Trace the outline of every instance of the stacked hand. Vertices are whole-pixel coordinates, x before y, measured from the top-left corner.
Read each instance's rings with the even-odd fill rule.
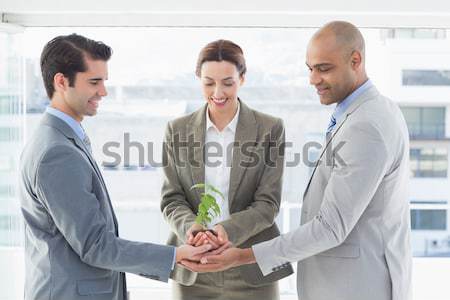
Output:
[[[203,254],[199,262],[197,262],[186,260],[182,260],[181,264],[188,269],[195,272],[216,272],[221,271],[247,263],[242,260],[243,257],[242,254],[243,249],[233,248],[228,248],[220,253],[212,254],[213,251]]]
[[[205,229],[200,225],[195,224],[187,231],[187,245],[195,247],[199,247],[207,245],[210,246],[210,251],[195,256],[195,259],[182,259],[180,264],[189,269],[196,272],[214,272],[224,270],[234,266],[235,262],[237,262],[238,252],[236,248],[230,248],[232,243],[228,240],[228,236],[222,225],[218,224],[213,229],[217,234],[217,236],[210,231],[200,231]],[[195,236],[193,234],[197,232]]]
[[[176,262],[179,263],[185,260],[195,262],[193,261],[199,262],[205,253],[207,253],[210,249],[211,251],[211,245],[207,244],[205,244],[197,247],[190,245],[183,245],[178,247],[176,251]]]
[[[212,231],[200,231],[204,229],[201,225],[195,224],[187,231],[187,244],[198,247],[198,246],[207,244],[211,245],[211,250],[209,254],[219,254],[231,246],[231,242],[229,242],[227,233],[226,232],[222,225],[215,225],[213,229],[217,234],[217,237]],[[193,232],[197,232],[198,233],[194,236]]]

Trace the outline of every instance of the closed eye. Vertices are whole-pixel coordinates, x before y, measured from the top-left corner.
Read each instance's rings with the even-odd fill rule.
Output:
[[[324,73],[322,72],[327,72],[331,70],[333,68],[331,67],[318,67],[317,69],[318,71]]]

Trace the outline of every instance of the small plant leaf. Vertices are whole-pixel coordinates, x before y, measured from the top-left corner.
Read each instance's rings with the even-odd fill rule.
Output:
[[[210,193],[212,192],[218,195],[225,201],[225,199],[223,195],[218,189],[213,186],[209,184],[202,183],[198,183],[193,185],[190,190],[198,188],[205,190],[201,194],[200,203],[198,207],[198,210],[195,222],[202,225],[206,227],[211,222],[213,217],[220,216],[220,207],[217,203],[216,198]]]

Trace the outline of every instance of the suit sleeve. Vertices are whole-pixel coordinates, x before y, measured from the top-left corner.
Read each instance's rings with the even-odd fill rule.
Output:
[[[254,194],[252,203],[247,209],[231,214],[230,218],[220,223],[224,228],[234,246],[238,246],[257,234],[273,225],[280,208],[282,184],[282,177],[284,166],[285,134],[283,122],[280,119],[273,127],[269,136],[269,142],[275,142],[274,147],[269,147],[269,151],[265,154],[270,156],[269,164],[264,157],[260,165],[263,165],[264,170],[257,188]]]
[[[36,177],[36,192],[46,208],[58,231],[62,234],[73,250],[84,263],[100,268],[132,273],[167,282],[171,270],[174,251],[173,247],[154,244],[129,241],[119,238],[107,223],[105,215],[110,212],[104,210],[93,191],[93,180],[94,172],[89,163],[84,160],[81,153],[66,145],[56,145],[48,150],[43,156],[38,166]]]
[[[336,160],[324,192],[324,199],[317,215],[310,221],[304,224],[295,230],[271,240],[252,246],[258,264],[263,274],[267,275],[285,263],[299,261],[339,245],[345,240],[369,204],[388,169],[389,164],[389,155],[384,141],[378,130],[371,124],[366,121],[354,124],[342,133],[342,139],[345,143],[338,153],[342,160]]]
[[[173,140],[174,139],[171,124],[170,122],[167,126],[164,141],[162,155],[164,178],[162,189],[161,210],[164,217],[171,229],[177,236],[180,241],[186,242],[186,234],[189,229],[195,222],[196,215],[194,214],[192,206],[188,202],[183,188],[179,180],[176,168],[176,158]]]

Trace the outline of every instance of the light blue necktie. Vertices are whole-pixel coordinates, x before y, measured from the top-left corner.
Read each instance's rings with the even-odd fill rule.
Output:
[[[327,130],[327,134],[331,132],[336,124],[336,120],[334,116],[334,114],[332,114],[331,117]]]

